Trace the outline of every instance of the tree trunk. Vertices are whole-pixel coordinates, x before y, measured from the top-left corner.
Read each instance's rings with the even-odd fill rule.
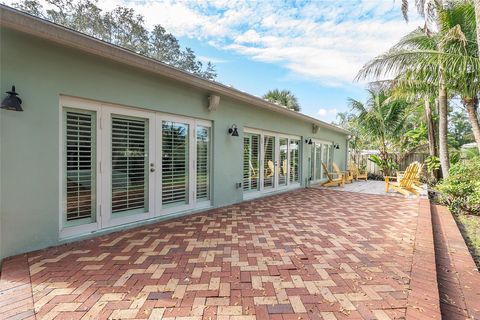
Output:
[[[477,41],[479,55],[480,53],[480,0],[474,0],[475,11],[476,21],[476,29]]]
[[[437,147],[435,131],[435,126],[432,115],[432,111],[430,105],[430,100],[429,98],[425,98],[425,113],[428,131],[428,136],[429,152],[430,156],[437,156]]]
[[[443,71],[440,71],[439,88],[439,151],[439,155],[441,166],[442,171],[442,175],[444,179],[448,177],[449,173],[448,173],[450,165],[449,161],[448,142],[448,100],[447,91],[444,79]]]
[[[467,110],[469,121],[471,125],[476,144],[479,151],[480,153],[480,126],[477,114],[477,110],[476,109],[477,105],[477,101],[474,97],[473,99],[464,99],[464,102]]]

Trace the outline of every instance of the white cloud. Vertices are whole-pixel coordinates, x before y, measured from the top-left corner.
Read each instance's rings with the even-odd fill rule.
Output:
[[[338,113],[338,109],[336,108],[329,108],[331,109],[325,108],[319,108],[317,112],[313,117],[315,117],[319,119],[327,122],[331,122],[335,120]]]
[[[104,0],[98,2],[99,7],[110,10],[118,4],[134,8],[137,12],[145,16],[146,23],[150,28],[159,23],[176,36],[183,36],[202,40],[220,49],[242,54],[254,60],[281,65],[296,75],[317,81],[324,85],[337,86],[352,85],[352,81],[361,66],[375,56],[387,50],[405,34],[422,23],[416,16],[408,26],[400,16],[400,1],[372,0],[327,0],[304,3],[299,2],[294,5],[280,1],[220,0],[199,0],[193,1],[155,0]]]

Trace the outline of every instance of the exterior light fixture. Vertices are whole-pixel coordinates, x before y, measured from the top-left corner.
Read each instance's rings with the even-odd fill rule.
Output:
[[[307,138],[305,141],[306,144],[310,145],[314,144],[313,143],[311,138]]]
[[[340,149],[340,148],[339,144],[333,144],[333,148],[338,149],[336,150]]]
[[[23,111],[22,106],[21,107],[22,100],[18,97],[18,93],[15,90],[15,86],[12,86],[12,87],[11,91],[7,91],[8,96],[2,101],[1,106],[0,108],[3,109],[17,111]]]
[[[228,134],[229,134],[234,137],[235,137],[239,136],[238,131],[236,124],[233,124],[228,130]]]

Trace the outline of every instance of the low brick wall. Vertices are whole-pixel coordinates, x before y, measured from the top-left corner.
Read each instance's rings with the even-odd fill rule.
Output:
[[[415,239],[414,253],[411,272],[410,291],[408,298],[406,317],[408,319],[441,319],[440,307],[435,258],[434,244],[430,202],[428,199],[421,199],[419,205],[419,210],[418,221]]]
[[[480,319],[480,274],[476,267],[454,218],[447,208],[443,206],[432,206],[433,223],[435,236],[437,259],[437,268],[439,272],[438,283],[439,281],[441,308],[442,314],[445,319]]]

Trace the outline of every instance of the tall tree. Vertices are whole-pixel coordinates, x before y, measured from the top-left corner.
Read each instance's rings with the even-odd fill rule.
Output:
[[[368,91],[368,99],[365,103],[349,98],[349,105],[356,114],[358,118],[358,123],[364,131],[368,133],[370,139],[374,141],[380,152],[380,156],[385,164],[390,160],[389,149],[393,141],[398,139],[401,135],[400,133],[404,130],[404,126],[406,118],[406,111],[408,104],[403,100],[395,99],[391,99],[389,93],[382,89],[378,90],[371,88]],[[388,176],[390,173],[387,167],[385,173]]]
[[[288,109],[299,112],[301,108],[296,97],[292,92],[288,90],[283,90],[275,89],[267,92],[263,97],[263,99],[265,99],[269,101],[269,102],[276,103],[287,108]]]
[[[209,62],[204,66],[197,58],[193,50],[189,48],[182,50],[177,39],[160,25],[155,25],[152,31],[148,31],[145,26],[144,17],[136,13],[134,9],[118,6],[113,10],[105,12],[97,6],[97,0],[45,0],[49,7],[45,10],[38,0],[23,0],[13,5],[18,9],[28,13],[51,21],[135,52],[153,58],[207,79],[213,80],[217,75],[213,64]]]
[[[476,25],[476,30],[477,42],[478,50],[480,53],[480,0],[473,0],[475,9]]]
[[[421,30],[414,31],[405,37],[387,53],[376,58],[367,64],[360,72],[358,78],[365,78],[370,76],[378,77],[392,72],[397,75],[404,73],[409,70],[414,71],[418,81],[436,81],[438,88],[439,126],[439,134],[440,158],[444,177],[448,176],[449,161],[448,152],[448,101],[449,97],[448,90],[450,90],[452,96],[459,93],[464,99],[478,96],[478,74],[480,74],[480,63],[477,50],[473,51],[476,46],[471,46],[477,41],[472,39],[472,23],[473,19],[465,11],[471,4],[464,1],[458,1],[447,7],[437,7],[437,20],[438,32],[432,33],[426,33]],[[471,121],[473,126],[478,123],[478,119],[472,116]]]

